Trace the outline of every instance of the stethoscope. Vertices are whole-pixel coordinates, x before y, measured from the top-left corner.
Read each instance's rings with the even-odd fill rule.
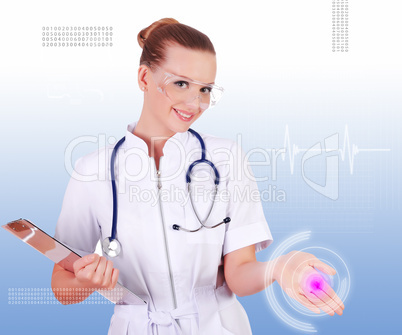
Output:
[[[212,211],[219,183],[219,173],[214,164],[205,158],[206,151],[204,142],[200,135],[195,131],[189,127],[188,131],[192,133],[199,140],[202,151],[201,159],[194,161],[189,167],[186,173],[187,190],[188,190],[192,208],[200,224],[199,228],[193,230],[187,229],[176,224],[171,227],[177,231],[181,230],[187,232],[196,232],[203,228],[211,229],[219,226],[224,223],[228,223],[232,220],[228,217],[224,218],[220,223],[210,226],[205,225],[205,223],[208,219]],[[215,185],[213,199],[207,217],[203,223],[200,219],[194,207],[193,200],[191,194],[191,171],[196,165],[202,163],[206,163],[213,169],[215,177],[214,183]],[[116,239],[117,223],[117,216],[118,212],[117,205],[117,195],[115,179],[115,159],[117,151],[125,140],[125,136],[115,144],[111,157],[110,167],[113,201],[113,212],[111,236],[104,239],[102,245],[103,250],[108,256],[113,257],[119,255],[121,248],[121,243]]]

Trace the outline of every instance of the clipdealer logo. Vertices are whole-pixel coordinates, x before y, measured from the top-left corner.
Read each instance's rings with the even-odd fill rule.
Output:
[[[253,148],[245,152],[242,148],[242,135],[238,134],[236,143],[232,148],[222,147],[206,153],[208,159],[213,161],[212,156],[219,154],[226,158],[214,163],[218,170],[228,172],[220,176],[220,182],[231,180],[240,181],[244,178],[251,180],[251,184],[268,181],[276,182],[278,178],[278,158],[287,152],[287,148],[275,149]],[[117,138],[107,137],[104,133],[97,136],[85,135],[71,140],[65,150],[65,168],[71,177],[81,182],[110,181],[110,156]],[[339,196],[339,134],[334,134],[324,139],[324,147],[318,142],[305,151],[301,159],[301,175],[304,182],[314,191],[332,200],[337,200]],[[119,193],[127,192],[126,187],[128,182],[134,183],[150,177],[156,184],[156,177],[151,174],[150,158],[144,150],[135,147],[125,150],[120,148],[117,156],[115,168],[123,178],[117,177]],[[244,187],[240,184],[232,189],[232,197],[236,192],[237,196],[245,201],[254,201],[257,191],[259,200],[266,202],[285,202],[287,198],[286,190],[277,188],[274,183],[270,183],[261,190],[251,187]],[[179,160],[176,172],[161,176],[162,181],[173,180],[189,165],[200,156],[201,149],[197,148],[187,153],[181,142],[172,138],[172,142],[176,149]],[[73,152],[80,146],[88,143],[97,145],[97,167],[92,166],[90,170],[82,167],[79,160],[73,165]],[[307,176],[308,168],[308,162],[315,161],[323,157],[325,155],[325,183],[322,185]],[[213,176],[213,170],[209,168],[207,175],[193,176],[191,181],[200,182],[210,181]],[[263,176],[254,176],[252,166],[259,166],[268,167]],[[250,156],[257,154],[264,156],[264,161],[251,161]],[[134,198],[139,196],[140,189],[131,188],[130,197]],[[175,190],[175,195],[179,194],[182,203],[187,202],[188,197]],[[130,166],[130,161],[134,157],[137,167]],[[335,152],[331,157],[325,154]],[[160,136],[156,140],[161,140]]]
[[[301,167],[302,177],[306,184],[318,193],[332,200],[337,200],[339,196],[339,157],[338,153],[339,149],[339,134],[334,134],[324,139],[324,143],[325,151],[322,149],[321,142],[314,144],[311,148],[306,151],[302,157],[302,162]],[[306,167],[305,169],[306,162],[318,156],[332,152],[336,152],[334,155],[326,156],[325,181],[324,186],[306,177]]]

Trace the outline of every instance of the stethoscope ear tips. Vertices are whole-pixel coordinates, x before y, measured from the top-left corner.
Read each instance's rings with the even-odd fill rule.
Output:
[[[190,230],[183,228],[176,224],[173,224],[172,227],[175,230],[180,231],[178,230],[183,230],[187,232],[195,232],[199,230],[203,227],[208,228],[208,229],[217,227],[222,224],[225,223],[225,224],[230,222],[231,221],[230,217],[226,217],[218,224],[214,226],[209,227],[207,226],[201,226],[197,229],[193,230]]]

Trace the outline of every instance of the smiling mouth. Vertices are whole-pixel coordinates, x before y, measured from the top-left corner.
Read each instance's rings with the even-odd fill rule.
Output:
[[[181,119],[186,121],[191,120],[194,116],[196,114],[187,114],[181,111],[174,108],[173,109],[179,117]]]

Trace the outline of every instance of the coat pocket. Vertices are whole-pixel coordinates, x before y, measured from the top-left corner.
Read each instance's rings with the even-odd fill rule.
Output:
[[[198,311],[199,323],[199,335],[208,335],[212,334],[223,335],[234,335],[233,333],[223,327],[219,311],[219,307],[217,299],[214,285],[209,285],[202,287],[198,287],[194,289],[194,295]]]
[[[147,333],[148,317],[148,304],[140,305],[115,305],[114,313],[111,319],[108,335],[132,335],[145,334]]]

